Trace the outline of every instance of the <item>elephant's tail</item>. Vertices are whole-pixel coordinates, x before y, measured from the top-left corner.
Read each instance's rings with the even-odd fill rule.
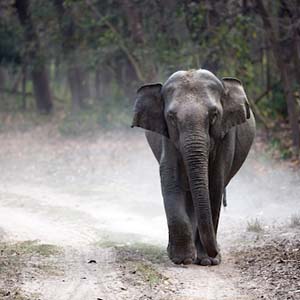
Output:
[[[227,199],[226,192],[226,188],[224,188],[223,199],[223,206],[226,207],[227,207]]]

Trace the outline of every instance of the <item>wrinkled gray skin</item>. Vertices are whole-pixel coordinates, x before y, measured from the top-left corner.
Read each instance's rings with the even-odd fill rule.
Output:
[[[177,264],[189,264],[193,262],[202,265],[216,265],[220,263],[219,250],[216,239],[222,198],[225,188],[233,176],[237,173],[247,156],[255,135],[255,121],[242,85],[239,80],[232,78],[224,78],[220,80],[213,74],[206,70],[177,71],[163,84],[151,84],[142,86],[137,93],[132,126],[142,127],[147,130],[146,136],[150,146],[160,166],[161,185],[169,232],[169,239],[168,252],[170,259]]]

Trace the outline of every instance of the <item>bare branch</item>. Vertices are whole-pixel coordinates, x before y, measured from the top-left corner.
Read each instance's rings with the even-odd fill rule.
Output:
[[[137,76],[140,81],[145,81],[145,78],[141,69],[138,61],[131,52],[131,50],[127,47],[125,42],[121,35],[118,31],[108,19],[103,17],[99,11],[93,5],[90,0],[85,0],[85,1],[87,5],[97,18],[99,18],[103,20],[105,25],[118,37],[118,43],[120,47],[126,55],[128,59],[132,65],[135,71]]]

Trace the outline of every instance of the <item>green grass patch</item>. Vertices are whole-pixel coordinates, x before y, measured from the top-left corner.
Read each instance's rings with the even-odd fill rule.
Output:
[[[282,137],[283,138],[273,137],[272,138],[269,144],[268,145],[267,149],[271,154],[273,156],[279,156],[281,159],[286,160],[292,158],[293,154],[292,148],[291,146],[286,144],[287,140]]]
[[[0,247],[1,251],[2,254],[11,255],[37,255],[47,257],[54,255],[60,254],[62,250],[58,247],[54,245],[48,244],[41,244],[36,240],[32,241],[25,241],[14,243],[0,243]]]
[[[169,262],[166,251],[163,247],[140,242],[136,242],[129,244],[122,244],[109,240],[104,240],[97,243],[97,245],[103,248],[113,248],[116,252],[116,260],[119,265],[127,269],[129,276],[136,276],[143,282],[152,287],[156,286],[168,279],[158,271],[158,265]]]
[[[167,279],[152,265],[144,262],[140,262],[136,263],[136,273],[142,277],[144,281],[148,283],[151,287],[160,284],[163,280]]]
[[[38,276],[42,274],[47,276],[56,275],[61,275],[61,270],[55,265],[47,260],[48,258],[54,255],[58,255],[62,254],[62,249],[56,246],[48,244],[42,244],[37,241],[23,241],[14,243],[10,242],[0,242],[0,299],[15,300],[31,300],[40,299],[39,295],[29,294],[31,295],[26,295],[22,290],[21,286],[23,282],[24,278],[29,278]]]
[[[45,273],[49,275],[59,275],[60,273],[57,267],[50,264],[45,260],[51,256],[62,254],[62,250],[58,247],[53,245],[47,244],[39,244],[38,241],[22,241],[24,242],[10,243],[0,243],[0,278],[3,278],[5,280],[9,278],[17,278],[19,273],[22,273],[22,270],[28,267],[33,273]]]
[[[135,261],[143,259],[149,261],[153,263],[164,263],[168,261],[167,253],[164,247],[140,242],[135,242],[126,244],[124,243],[120,243],[110,240],[104,240],[97,243],[97,245],[103,248],[114,248],[117,253],[117,259],[123,262],[126,261]]]
[[[163,247],[159,246],[152,245],[144,243],[133,243],[133,244],[120,247],[116,248],[122,253],[126,252],[128,254],[127,258],[130,260],[131,259],[130,254],[132,254],[132,259],[135,260],[135,257],[141,257],[153,263],[163,263],[167,261],[168,261],[167,254],[166,250]]]

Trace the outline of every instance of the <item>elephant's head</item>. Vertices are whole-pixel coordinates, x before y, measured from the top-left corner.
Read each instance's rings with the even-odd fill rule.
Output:
[[[215,143],[224,138],[228,131],[234,126],[245,122],[250,116],[249,106],[244,90],[240,81],[233,78],[224,78],[220,80],[209,71],[201,69],[200,70],[180,71],[173,74],[163,85],[159,83],[142,86],[137,92],[137,97],[134,110],[134,117],[132,125],[156,132],[170,139],[181,154],[187,171],[191,191],[201,240],[209,256],[215,257],[217,253],[216,239],[213,225],[209,198],[208,181],[208,168],[209,154],[214,148]]]

